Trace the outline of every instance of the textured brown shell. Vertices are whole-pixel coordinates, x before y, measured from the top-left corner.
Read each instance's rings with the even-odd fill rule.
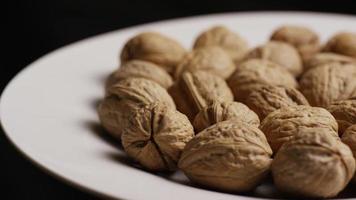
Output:
[[[199,184],[223,191],[238,192],[248,191],[253,189],[258,185],[268,172],[272,161],[271,156],[272,152],[263,133],[259,129],[238,120],[229,120],[218,123],[205,129],[196,136],[186,145],[178,164],[179,168],[182,169],[189,179]]]
[[[248,96],[246,101],[246,105],[256,113],[257,113],[260,119],[262,120],[270,113],[280,108],[284,107],[300,105],[309,105],[308,101],[305,98],[298,90],[294,88],[285,87],[277,86],[267,85],[261,87],[254,91]]]
[[[323,50],[323,51],[328,52],[332,52],[341,54],[355,58],[356,58],[356,33],[346,32],[342,32],[335,35],[328,41]]]
[[[271,113],[261,122],[260,129],[264,132],[271,147],[275,154],[283,144],[293,139],[297,133],[301,128],[311,128],[320,127],[331,130],[330,132],[334,134],[333,137],[338,137],[337,130],[338,132],[338,125],[334,117],[325,109],[317,107],[313,107],[300,105],[301,106],[288,107],[284,107]]]
[[[330,104],[335,101],[347,99],[353,96],[356,96],[356,66],[349,64],[329,63],[331,64],[327,64],[313,68],[306,72],[302,77],[300,81],[300,89],[309,102],[313,106],[326,107]]]
[[[181,77],[169,90],[169,92],[173,98],[176,103],[178,110],[187,115],[190,120],[193,121],[196,114],[202,109],[214,101],[229,102],[233,102],[233,95],[230,89],[222,78],[211,73],[203,71],[196,71],[194,72],[185,72]]]
[[[271,41],[265,44],[266,45],[259,46],[254,49],[248,54],[247,59],[256,58],[270,61],[280,65],[281,66],[285,68],[291,73],[295,76],[297,76],[301,74],[303,70],[302,61],[299,54],[295,48],[294,47],[287,43],[275,41]]]
[[[144,60],[152,62],[160,66],[164,69],[169,73],[173,73],[178,63],[183,58],[187,51],[175,40],[155,32],[145,32],[137,35],[130,39],[124,46],[121,52],[120,58],[122,63],[135,59]]]
[[[199,35],[194,44],[194,49],[195,49],[208,46],[219,46],[225,50],[231,57],[236,64],[240,62],[246,54],[248,51],[248,46],[247,41],[237,34],[228,29],[227,27],[223,26],[215,26],[206,31]]]
[[[149,170],[157,171],[174,170],[182,152],[187,142],[193,138],[194,134],[193,128],[186,116],[173,109],[170,108],[163,104],[151,104],[141,108],[133,115],[129,118],[128,123],[122,135],[122,144],[126,153],[131,157],[138,161],[142,166]]]
[[[333,103],[327,108],[330,113],[334,116],[338,123],[339,129],[339,134],[342,135],[346,129],[350,126],[354,124],[356,124],[356,99],[352,99],[348,100],[345,100],[337,101]]]
[[[349,146],[349,147],[353,153],[354,158],[356,159],[356,124],[355,124],[346,129],[346,130],[342,136],[342,142]],[[356,182],[356,176],[354,175],[353,181]]]
[[[333,137],[332,130],[321,128],[308,128],[306,129],[300,129],[296,137],[288,143],[284,144],[273,160],[272,167],[272,173],[275,185],[279,190],[308,198],[329,198],[335,196],[344,189],[354,174],[355,170],[355,161],[348,146]]]
[[[224,102],[222,103],[218,101],[214,101],[213,103],[205,107],[197,114],[194,120],[193,125],[196,131],[199,132],[208,127],[219,122],[228,120],[233,119],[237,119],[253,126],[259,127],[260,121],[257,115],[245,105],[241,103],[235,102]]]
[[[318,53],[308,59],[304,64],[304,71],[306,71],[313,68],[321,65],[333,63],[346,64],[356,64],[356,59],[346,56],[334,53]]]
[[[255,90],[262,85],[272,85],[292,87],[297,88],[297,83],[293,76],[285,69],[276,64],[266,60],[256,59],[251,59],[241,64],[229,78],[228,83],[234,95],[236,100],[241,102],[245,102],[245,100],[252,91]]]
[[[187,54],[181,61],[175,73],[175,79],[177,79],[181,76],[183,72],[187,71],[191,72],[199,70],[207,71],[215,74],[225,79],[225,78],[229,77],[234,70],[235,66],[232,60],[228,54],[221,48],[216,46],[208,46],[206,47],[198,48]]]

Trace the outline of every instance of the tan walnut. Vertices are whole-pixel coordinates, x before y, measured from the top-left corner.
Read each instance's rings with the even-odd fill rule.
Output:
[[[308,101],[305,98],[297,89],[293,88],[278,86],[269,85],[265,85],[252,92],[247,98],[246,105],[256,113],[257,113],[260,119],[262,120],[270,113],[280,108],[285,107],[300,105],[309,105]]]
[[[349,147],[333,136],[332,130],[323,128],[306,128],[304,129],[299,129],[295,138],[287,143],[285,143],[277,153],[272,164],[272,173],[275,185],[280,190],[284,192],[306,197],[307,198],[329,198],[335,196],[344,189],[354,174],[355,170],[355,160]]]
[[[353,153],[354,158],[356,159],[356,124],[355,124],[346,129],[346,130],[342,136],[342,142],[343,142],[349,146]],[[354,174],[353,182],[356,182],[356,177]]]
[[[194,44],[194,49],[195,49],[208,46],[219,46],[225,50],[231,57],[233,60],[235,64],[239,63],[244,57],[248,51],[248,46],[247,41],[237,34],[228,29],[227,27],[223,26],[216,26],[207,30],[199,35]]]
[[[197,71],[193,72],[185,72],[180,78],[169,90],[169,92],[173,98],[176,104],[179,111],[187,115],[190,120],[193,121],[196,114],[202,109],[214,101],[229,102],[233,102],[233,95],[230,89],[227,85],[224,79],[211,73],[204,71]]]
[[[353,96],[356,96],[356,66],[350,64],[330,63],[313,68],[306,72],[302,77],[300,81],[300,89],[309,102],[313,106],[326,107],[330,104],[335,101],[347,99]]]
[[[172,108],[175,108],[175,105],[172,99],[169,95],[167,91],[157,83],[154,82],[147,79],[139,78],[129,78],[121,81],[116,84],[112,85],[109,89],[107,95],[104,100],[102,100],[98,108],[98,113],[101,123],[106,130],[113,136],[118,139],[120,139],[128,117],[141,105],[145,105],[150,104],[156,102],[161,102]]]
[[[308,70],[321,65],[333,63],[338,63],[342,65],[345,64],[356,64],[356,59],[352,58],[353,57],[345,56],[340,54],[323,52],[324,53],[320,53],[316,54],[308,59],[304,64],[304,71],[308,71]]]
[[[189,179],[198,184],[219,190],[233,192],[243,192],[252,190],[259,184],[269,171],[270,165],[272,161],[271,157],[272,152],[263,133],[258,128],[238,120],[228,120],[216,124],[205,129],[188,142],[179,161],[178,166],[186,174]]]
[[[136,59],[149,61],[154,63],[160,66],[164,69],[169,73],[173,73],[175,70],[178,63],[183,58],[187,51],[175,40],[161,34],[153,32],[145,32],[137,35],[130,39],[124,46],[121,52],[120,59],[121,57],[121,63],[124,63],[130,60]]]
[[[136,160],[146,169],[154,171],[171,171],[176,169],[176,165],[187,142],[193,138],[194,134],[194,130],[187,117],[179,112],[163,104],[157,103],[144,106],[137,110],[129,119],[121,138],[122,138],[122,144],[128,155]]]
[[[309,128],[320,127],[331,130],[330,133],[335,134],[333,135],[336,139],[338,136],[337,132],[338,130],[338,125],[335,119],[327,110],[323,108],[300,105],[301,106],[288,107],[284,107],[273,112],[268,115],[261,123],[260,128],[264,133],[274,153],[278,152],[279,148],[285,143],[293,139],[300,129],[305,128]]]
[[[325,46],[323,50],[323,51],[328,52],[332,52],[341,54],[355,58],[356,58],[356,33],[346,32],[336,33],[333,37],[332,36]]]
[[[199,132],[208,127],[219,122],[228,120],[233,119],[237,119],[241,121],[257,127],[260,125],[260,121],[257,115],[245,105],[241,103],[237,102],[224,102],[214,101],[213,103],[203,108],[196,116],[193,123],[196,132]]]
[[[229,77],[234,70],[235,66],[232,60],[228,54],[221,48],[217,46],[208,46],[206,47],[198,48],[187,54],[180,62],[175,73],[174,78],[177,79],[181,76],[183,72],[187,71],[194,72],[192,71],[202,70],[210,72],[215,74],[225,79],[225,78]]]
[[[356,98],[352,99],[337,101],[328,106],[328,111],[334,116],[338,123],[339,129],[339,134],[342,135],[346,129],[350,126],[354,124],[356,124]]]
[[[250,93],[263,85],[272,85],[292,87],[297,88],[297,83],[294,77],[285,69],[276,64],[266,60],[256,59],[252,59],[242,63],[237,67],[235,71],[228,80],[228,83],[234,95],[236,100],[245,103],[246,99]]]

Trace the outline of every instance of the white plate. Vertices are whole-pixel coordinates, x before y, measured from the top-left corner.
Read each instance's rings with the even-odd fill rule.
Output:
[[[270,183],[264,184],[253,194],[246,194],[242,196],[211,191],[188,185],[185,177],[180,172],[170,175],[158,176],[134,167],[120,150],[102,136],[95,108],[98,101],[103,95],[103,83],[107,75],[118,66],[118,54],[124,42],[134,35],[142,31],[149,30],[157,31],[175,38],[189,48],[197,34],[213,25],[224,24],[248,39],[251,46],[265,42],[273,30],[278,26],[286,23],[310,26],[318,32],[323,40],[329,37],[335,32],[343,30],[356,31],[356,17],[337,15],[310,13],[280,12],[263,12],[261,13],[243,13],[212,15],[180,19],[148,24],[112,32],[75,43],[57,50],[39,59],[20,72],[8,85],[1,96],[0,113],[2,125],[9,138],[20,151],[33,162],[49,173],[69,183],[84,189],[109,197],[131,199],[211,199],[250,199],[250,195],[261,195],[265,197],[275,197],[276,193]]]

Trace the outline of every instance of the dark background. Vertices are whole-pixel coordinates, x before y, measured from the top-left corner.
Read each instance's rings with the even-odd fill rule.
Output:
[[[351,0],[293,0],[264,1],[250,0],[207,0],[203,1],[185,0],[176,1],[128,0],[40,0],[33,1],[25,0],[15,0],[10,2],[5,2],[5,13],[5,24],[2,24],[2,31],[5,35],[1,46],[6,54],[2,53],[1,71],[0,90],[2,91],[6,84],[17,72],[36,59],[48,52],[62,46],[87,37],[112,30],[147,22],[180,17],[212,13],[267,10],[290,10],[327,12],[351,14],[356,15],[356,2]],[[10,199],[95,199],[96,197],[77,190],[49,176],[34,166],[15,150],[2,133],[0,133],[0,192],[1,198]]]

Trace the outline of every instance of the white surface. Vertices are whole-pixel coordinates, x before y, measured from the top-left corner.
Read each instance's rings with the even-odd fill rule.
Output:
[[[139,32],[149,30],[157,31],[175,38],[189,48],[197,34],[213,25],[224,24],[248,39],[251,46],[265,42],[275,27],[284,24],[299,24],[309,26],[316,30],[324,40],[336,32],[343,30],[356,31],[356,17],[352,16],[331,15],[311,13],[295,13],[291,12],[279,13],[264,12],[257,13],[223,14],[173,20],[139,26],[112,32],[78,42],[74,44],[61,48],[41,58],[22,71],[12,80],[4,91],[1,97],[0,111],[1,123],[8,137],[23,154],[39,166],[54,175],[70,183],[90,191],[115,198],[136,199],[202,199],[207,200],[214,199],[251,199],[247,197],[210,191],[186,185],[184,176],[179,173],[174,174],[169,178],[164,178],[127,165],[123,152],[96,135],[98,123],[95,106],[98,101],[103,95],[103,82],[108,74],[118,66],[118,53],[125,41]],[[267,185],[259,188],[258,192],[266,196],[274,191]]]

